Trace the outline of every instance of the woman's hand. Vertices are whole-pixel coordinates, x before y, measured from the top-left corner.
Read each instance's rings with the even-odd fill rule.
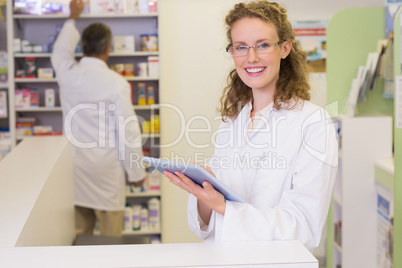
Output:
[[[177,171],[174,175],[171,172],[165,171],[164,174],[167,178],[168,177],[170,182],[192,194],[200,201],[210,208],[218,213],[223,215],[225,214],[226,204],[224,196],[213,188],[213,187],[209,182],[205,181],[202,183],[202,187],[195,183],[190,179],[182,173]],[[210,168],[202,166],[205,169],[214,176],[215,176]]]

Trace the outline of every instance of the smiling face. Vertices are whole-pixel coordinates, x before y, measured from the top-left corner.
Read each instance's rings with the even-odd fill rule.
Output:
[[[291,46],[290,42],[285,41],[284,43],[275,47],[272,52],[262,54],[258,54],[254,48],[249,48],[247,55],[241,56],[234,56],[233,59],[237,73],[245,84],[253,89],[253,93],[257,89],[274,95],[276,82],[279,77],[280,65],[281,59],[284,59],[289,54]],[[271,24],[269,24],[258,18],[242,18],[233,25],[231,32],[232,44],[234,47],[243,45],[246,46],[252,46],[266,42],[271,42],[275,43],[280,41],[275,27]]]

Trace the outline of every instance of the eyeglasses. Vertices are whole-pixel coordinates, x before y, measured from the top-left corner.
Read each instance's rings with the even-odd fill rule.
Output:
[[[236,45],[238,46],[229,45],[226,49],[226,51],[230,53],[233,56],[243,56],[247,55],[250,48],[254,48],[257,53],[259,54],[263,54],[273,52],[274,48],[279,45],[283,43],[285,40],[281,40],[275,43],[273,42],[266,42],[254,45],[255,46]]]

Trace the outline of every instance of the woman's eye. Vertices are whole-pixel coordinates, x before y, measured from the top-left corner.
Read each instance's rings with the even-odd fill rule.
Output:
[[[271,44],[267,43],[261,43],[263,44],[259,44],[258,47],[261,48],[267,48],[271,47]]]
[[[238,50],[245,50],[249,47],[245,46],[236,46],[235,49]]]

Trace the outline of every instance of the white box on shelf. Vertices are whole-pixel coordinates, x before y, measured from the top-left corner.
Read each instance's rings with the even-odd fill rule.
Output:
[[[13,43],[13,49],[14,53],[20,53],[21,51],[21,39],[19,38],[14,38]]]
[[[125,35],[123,36],[114,36],[114,52],[117,53],[133,53],[135,50],[135,40],[134,36],[129,35]]]
[[[23,107],[23,103],[22,92],[21,90],[15,90],[15,108],[21,108]]]
[[[5,91],[0,91],[0,118],[6,118],[8,117],[7,100],[7,92]]]
[[[112,0],[92,0],[90,1],[89,2],[89,10],[90,14],[96,14],[105,13],[114,12],[114,1]]]
[[[150,56],[149,58],[148,56],[148,73],[149,77],[159,78],[159,57],[154,56]]]
[[[53,77],[53,69],[51,68],[38,68],[38,78],[47,79],[52,79]]]
[[[45,89],[45,107],[50,108],[54,108],[55,106],[55,90],[53,89]]]

